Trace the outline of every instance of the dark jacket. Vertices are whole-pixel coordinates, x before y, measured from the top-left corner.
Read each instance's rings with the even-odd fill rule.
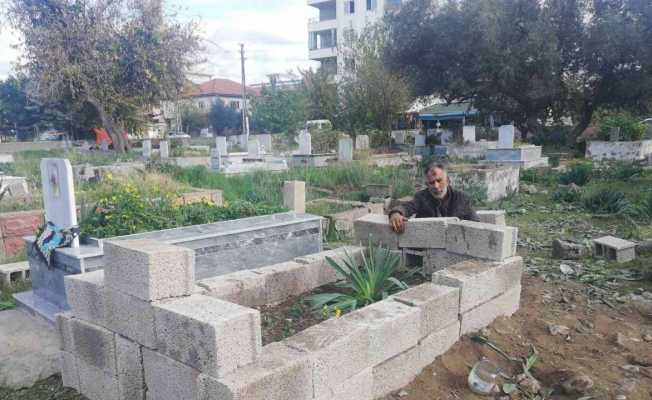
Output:
[[[464,220],[479,221],[479,219],[472,207],[470,199],[462,192],[454,189],[449,186],[446,196],[440,200],[434,197],[430,191],[426,189],[417,192],[412,200],[395,207],[390,210],[390,217],[393,213],[397,212],[406,217],[410,217],[415,214],[417,218],[444,217],[457,217]]]

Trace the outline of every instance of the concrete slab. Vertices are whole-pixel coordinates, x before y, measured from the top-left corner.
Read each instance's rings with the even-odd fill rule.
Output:
[[[449,222],[446,237],[446,249],[448,252],[499,261],[501,261],[516,254],[516,246],[518,229],[514,227],[501,226],[471,221],[461,221],[457,222]]]
[[[410,306],[421,309],[420,338],[424,338],[434,332],[442,329],[458,321],[460,295],[460,289],[429,283],[425,283],[392,296],[396,301]]]
[[[68,302],[75,316],[101,326],[107,327],[106,314],[106,305],[104,287],[104,270],[99,270],[94,272],[65,276],[64,281]]]
[[[169,400],[196,399],[198,394],[198,385],[199,371],[192,368],[157,352],[143,348],[143,359],[145,375],[145,382],[148,390],[147,395],[147,400]]]
[[[519,310],[520,302],[521,286],[519,285],[477,307],[461,314],[460,317],[461,322],[460,333],[462,335],[475,331],[487,326],[492,323],[494,319],[500,316],[510,316]]]
[[[458,218],[416,218],[407,221],[405,232],[398,236],[399,243],[399,247],[404,248],[438,249],[442,249],[446,248],[446,233],[448,222],[460,221]]]
[[[392,250],[398,249],[399,242],[398,235],[391,229],[387,215],[374,214],[370,214],[354,221],[355,241],[356,244],[368,245],[370,240],[376,244],[380,244]]]

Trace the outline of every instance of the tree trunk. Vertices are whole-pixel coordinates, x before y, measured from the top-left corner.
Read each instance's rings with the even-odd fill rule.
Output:
[[[580,119],[577,125],[573,129],[569,138],[568,139],[569,145],[573,145],[577,142],[577,138],[586,130],[591,123],[594,111],[594,107],[590,105],[585,104],[581,111]]]
[[[122,132],[117,124],[111,115],[109,115],[99,100],[91,95],[87,95],[87,101],[97,110],[103,128],[105,128],[113,143],[114,150],[117,152],[124,153],[129,149],[129,142],[123,137]]]
[[[528,132],[531,133],[534,138],[539,138],[544,135],[543,134],[543,128],[539,121],[538,117],[535,115],[528,115],[527,120]],[[526,136],[525,140],[527,138],[527,134]]]

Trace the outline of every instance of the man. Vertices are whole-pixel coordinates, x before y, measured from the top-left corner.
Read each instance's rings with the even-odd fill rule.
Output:
[[[415,214],[417,218],[440,217],[457,217],[465,220],[480,221],[472,207],[470,199],[462,192],[454,189],[450,186],[449,180],[445,166],[441,164],[431,163],[425,168],[427,189],[417,192],[412,200],[395,207],[390,211],[389,216],[390,224],[393,230],[398,233],[403,233],[405,229],[405,222],[407,218]]]

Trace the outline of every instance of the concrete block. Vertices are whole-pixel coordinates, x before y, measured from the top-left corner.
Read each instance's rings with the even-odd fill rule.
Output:
[[[421,309],[400,303],[391,299],[387,299],[354,311],[340,319],[359,324],[368,328],[370,338],[369,351],[369,358],[372,365],[376,365],[416,345],[421,337],[420,333]]]
[[[331,393],[324,397],[316,397],[315,400],[373,400],[373,372],[372,368],[368,368],[343,382],[337,386],[331,388]]]
[[[73,345],[73,353],[79,360],[100,370],[115,371],[115,353],[116,355],[114,333],[106,329],[88,322],[77,319],[71,319],[70,323]]]
[[[301,181],[285,181],[283,188],[283,206],[298,213],[305,213],[306,193],[306,186],[305,182]]]
[[[630,261],[636,258],[636,254],[635,250],[636,244],[632,242],[611,236],[607,236],[592,240],[593,244],[594,256],[599,257],[603,257],[611,261],[615,261],[619,263],[622,263]]]
[[[80,382],[79,373],[77,367],[76,358],[73,354],[66,351],[61,351],[60,362],[61,374],[64,387],[68,387],[80,391]]]
[[[481,210],[476,211],[481,223],[486,223],[495,225],[506,226],[506,214],[504,210]]]
[[[74,348],[71,324],[72,316],[72,312],[65,312],[56,314],[55,319],[59,341],[59,349],[66,352],[73,352]]]
[[[516,286],[520,285],[523,268],[523,261],[521,257],[514,257],[501,262],[488,263],[473,261],[467,261],[437,272],[432,275],[432,283],[441,285],[455,287],[460,289],[460,312],[464,312],[480,305]]]
[[[80,391],[84,396],[90,400],[120,400],[119,388],[117,378],[113,371],[106,371],[86,363],[77,357],[77,363],[80,380]]]
[[[371,366],[369,355],[370,336],[368,327],[339,318],[328,320],[301,332],[283,341],[287,346],[305,352],[310,360],[313,371],[314,398],[329,396],[333,388]]]
[[[104,270],[100,270],[92,272],[65,276],[64,281],[67,301],[76,317],[93,323],[105,327],[107,326],[104,284]]]
[[[121,240],[104,242],[105,280],[106,286],[123,292],[147,301],[151,301],[180,296],[191,295],[195,282],[194,267],[194,252],[190,249],[149,240]]]
[[[169,400],[196,399],[198,395],[198,383],[199,371],[157,352],[143,348],[143,358],[145,381],[147,389],[146,400]]]
[[[460,334],[463,335],[480,329],[487,326],[492,323],[494,319],[500,316],[510,316],[519,310],[521,287],[520,285],[513,288],[491,300],[471,310],[461,313],[460,317],[461,323]]]
[[[471,221],[461,221],[457,222],[449,222],[446,237],[446,251],[454,253],[492,260],[501,261],[516,254],[517,228],[513,227],[501,226]]]
[[[466,255],[462,255],[448,252],[444,249],[427,249],[423,258],[423,267],[425,275],[429,275],[435,272],[465,261],[475,259],[474,257]]]
[[[313,398],[312,370],[310,361],[306,354],[279,343],[273,343],[264,347],[258,360],[254,363],[244,367],[218,380],[202,373],[199,378],[199,400],[212,400],[216,399],[229,400],[265,400],[278,399],[307,400]]]
[[[254,362],[261,352],[261,324],[259,311],[203,295],[192,295],[192,296],[165,301],[154,305],[156,326],[157,348],[164,354],[196,369],[205,374],[219,378],[239,368]]]
[[[441,249],[446,248],[446,236],[447,224],[450,222],[458,222],[459,218],[416,218],[406,222],[405,233],[398,235],[399,244],[399,248]]]
[[[297,258],[294,261],[301,264],[307,264],[308,272],[311,282],[311,288],[319,287],[342,279],[339,273],[329,265],[326,259],[327,256],[336,262],[341,263],[345,260],[351,262],[358,264],[362,263],[364,248],[356,246],[346,246],[332,250],[325,251]]]
[[[430,364],[439,356],[447,352],[460,338],[460,322],[456,321],[450,325],[434,332],[433,332],[424,338],[419,342],[420,354],[420,364],[425,366]]]
[[[290,298],[307,292],[313,289],[312,284],[314,281],[310,269],[304,264],[291,261],[283,263],[269,266],[252,270],[253,273],[261,275],[264,280],[265,304],[278,304],[283,302]]]
[[[145,385],[143,373],[142,355],[140,345],[116,334],[116,366],[118,390],[121,399],[125,400],[132,399],[144,399],[145,395]]]
[[[395,301],[417,308],[421,311],[420,316],[420,334],[419,338],[423,338],[458,321],[460,296],[460,289],[456,288],[429,283],[425,283],[394,295],[392,297]]]
[[[115,290],[107,289],[105,293],[107,315],[107,322],[113,331],[142,345],[152,348],[156,347],[154,311],[151,303],[130,295]]]
[[[390,226],[388,217],[386,215],[374,214],[370,214],[354,221],[354,243],[366,246],[368,245],[370,240],[376,244],[380,244],[392,250],[397,250],[399,243],[399,235],[394,232]]]
[[[373,399],[381,398],[394,391],[398,390],[407,385],[418,375],[423,368],[419,345],[406,351],[373,367]]]
[[[265,276],[260,274],[255,273],[251,270],[245,270],[236,272],[207,279],[198,282],[199,286],[207,290],[207,295],[213,297],[241,305],[250,307],[264,305],[267,301],[265,287]]]

